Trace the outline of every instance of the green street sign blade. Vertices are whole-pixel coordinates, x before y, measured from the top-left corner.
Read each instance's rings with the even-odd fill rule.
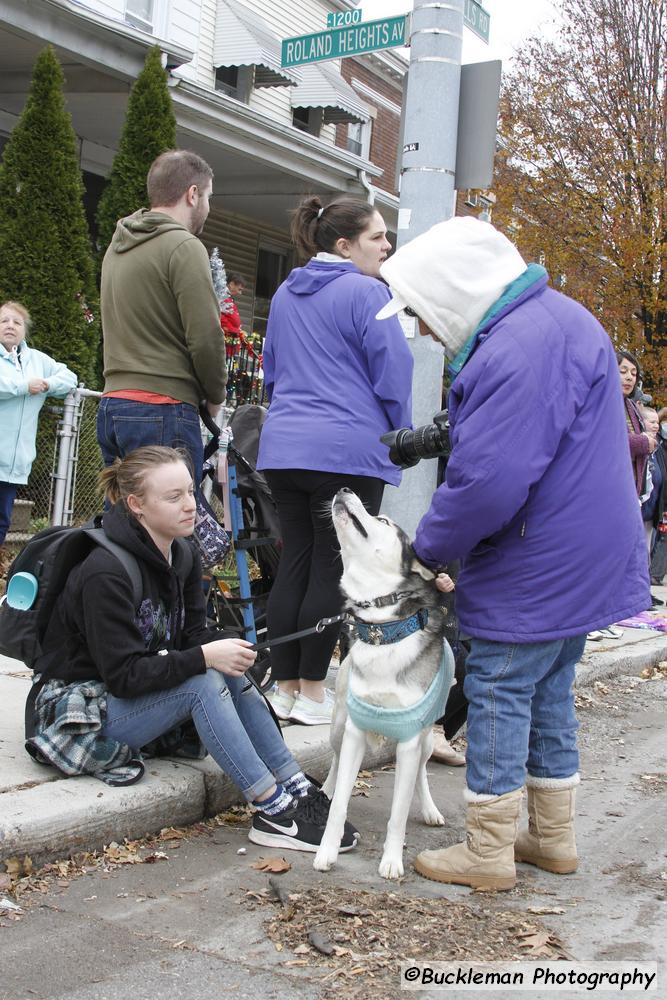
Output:
[[[489,40],[490,16],[488,12],[475,0],[465,0],[464,11],[464,24],[480,38],[488,44]]]
[[[367,52],[406,45],[406,15],[396,17],[366,22],[322,32],[282,40],[281,67],[287,67],[362,54]]]

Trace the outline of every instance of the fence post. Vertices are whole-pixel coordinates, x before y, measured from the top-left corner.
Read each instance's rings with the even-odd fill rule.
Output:
[[[67,495],[69,460],[73,440],[75,419],[77,404],[77,394],[75,389],[65,397],[62,417],[57,431],[58,443],[58,457],[56,470],[53,474],[54,482],[53,501],[50,521],[52,526],[59,526],[64,524],[64,518]]]

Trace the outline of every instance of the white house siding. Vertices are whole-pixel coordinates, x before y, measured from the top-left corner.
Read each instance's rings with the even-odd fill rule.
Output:
[[[215,70],[212,65],[217,5],[217,0],[201,0],[200,6],[199,37],[195,59],[196,75],[196,83],[203,87],[214,89],[215,83]]]
[[[200,21],[203,4],[198,0],[156,0],[156,5],[169,3],[168,32],[168,40],[178,45],[191,50],[197,53],[201,35],[200,28]],[[196,79],[196,69],[191,63],[179,68],[179,74],[190,79]],[[195,59],[197,62],[199,56],[195,55]]]
[[[279,39],[326,29],[326,16],[331,7],[319,0],[240,0],[248,9],[256,12]],[[196,79],[199,84],[213,89],[215,84],[215,70],[212,64],[217,0],[201,0],[200,27],[196,73]],[[254,88],[249,101],[250,108],[268,117],[271,121],[291,125],[292,111],[290,100],[291,87]],[[335,141],[335,126],[326,126],[321,130],[320,139],[333,145]],[[173,36],[172,41],[181,40]]]
[[[254,292],[258,248],[263,240],[289,250],[292,250],[287,231],[278,229],[234,213],[212,208],[201,238],[209,251],[217,245],[228,275],[231,271],[237,271],[243,274],[247,282],[245,292],[237,301],[243,327],[248,332],[252,332]]]

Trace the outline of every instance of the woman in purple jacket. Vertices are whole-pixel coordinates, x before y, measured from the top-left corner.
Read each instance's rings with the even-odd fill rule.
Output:
[[[627,435],[615,353],[608,335],[587,309],[548,286],[545,268],[526,264],[510,241],[490,224],[471,218],[452,218],[404,245],[381,269],[395,299],[383,312],[384,316],[408,306],[418,317],[420,331],[443,344],[454,376],[448,396],[451,449],[446,474],[416,532],[414,553],[435,572],[455,558],[462,562],[456,585],[459,626],[470,642],[464,689],[468,702],[465,800],[467,837],[461,844],[420,852],[414,864],[420,873],[437,881],[508,890],[516,883],[515,860],[562,874],[577,870],[574,824],[575,790],[580,780],[573,684],[587,633],[650,607],[649,584],[643,526],[627,453]],[[516,835],[524,785],[527,789],[529,826]]]
[[[382,216],[369,204],[342,196],[324,206],[316,196],[302,201],[293,218],[292,237],[307,266],[294,269],[273,297],[263,355],[266,389],[271,403],[259,443],[258,468],[264,471],[278,508],[283,544],[280,565],[267,608],[269,635],[274,638],[312,627],[320,618],[335,616],[341,608],[339,585],[342,568],[330,514],[331,498],[344,485],[354,490],[374,515],[379,510],[385,483],[398,485],[401,476],[378,438],[387,431],[411,425],[411,387],[413,360],[399,321],[377,322],[375,313],[390,300],[388,290],[379,279],[379,269],[391,248]],[[275,647],[272,653],[272,673],[277,683],[271,700],[278,717],[306,724],[327,723],[331,719],[332,699],[323,685],[339,630],[331,626],[321,633]]]

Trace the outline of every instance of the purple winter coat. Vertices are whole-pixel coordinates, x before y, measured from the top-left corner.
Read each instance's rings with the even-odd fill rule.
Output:
[[[257,469],[302,469],[375,477],[397,486],[401,473],[388,459],[388,448],[379,441],[379,436],[389,430],[411,425],[411,390],[413,358],[398,320],[377,321],[374,316],[391,297],[384,283],[363,274],[352,264],[312,260],[305,267],[294,269],[272,299],[263,356],[266,387],[271,404],[262,429]]]
[[[547,287],[543,277],[479,328],[478,345],[454,382],[449,395],[452,452],[443,482],[418,528],[414,546],[419,557],[433,566],[461,558],[462,568],[457,584],[457,610],[462,631],[474,637],[504,642],[528,643],[579,635],[647,609],[651,604],[643,527],[628,454],[628,437],[616,357],[609,337],[595,318],[575,301]]]

